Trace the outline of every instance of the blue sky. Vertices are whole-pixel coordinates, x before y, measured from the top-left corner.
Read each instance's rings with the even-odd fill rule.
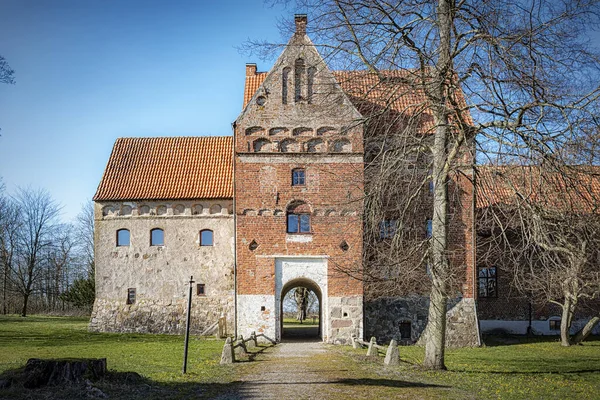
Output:
[[[15,71],[16,85],[0,85],[0,176],[11,193],[18,187],[46,188],[63,207],[63,218],[68,221],[79,212],[82,204],[93,196],[116,138],[130,136],[231,135],[231,124],[241,110],[246,62],[256,62],[260,71],[271,66],[236,50],[249,38],[282,41],[276,23],[282,18],[293,19],[293,9],[265,7],[260,0],[230,1],[159,1],[1,0],[0,5],[0,53]]]

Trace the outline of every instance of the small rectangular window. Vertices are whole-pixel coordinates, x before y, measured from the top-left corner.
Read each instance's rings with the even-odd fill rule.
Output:
[[[395,236],[397,228],[397,220],[383,220],[380,224],[379,229],[380,227],[380,239],[387,239],[392,238]]]
[[[288,214],[287,223],[287,233],[310,233],[310,214]]]
[[[305,184],[305,170],[303,169],[294,169],[292,172],[292,186],[304,186]]]
[[[205,290],[205,284],[197,284],[197,295],[200,296],[204,296],[206,295]]]
[[[493,298],[497,297],[497,276],[496,267],[480,267],[478,273],[478,296],[481,298]]]
[[[430,219],[428,219],[426,223],[426,236],[427,238],[431,238],[432,236],[432,220]]]
[[[549,329],[553,331],[560,331],[561,319],[552,319],[550,320],[549,321]]]
[[[136,299],[136,289],[134,288],[128,288],[127,291],[127,301],[126,303],[130,305],[135,303]]]

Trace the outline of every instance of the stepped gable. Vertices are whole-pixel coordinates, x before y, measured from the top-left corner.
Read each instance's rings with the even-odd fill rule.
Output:
[[[160,137],[156,138],[120,138],[116,141],[103,176],[93,200],[98,201],[193,199],[210,198],[217,199],[233,197],[233,182],[232,137]]]
[[[379,111],[383,108],[387,108],[391,111],[399,114],[410,115],[419,111],[423,113],[421,131],[429,131],[434,128],[433,118],[427,106],[425,95],[422,90],[414,90],[415,83],[422,78],[415,70],[404,70],[382,70],[377,73],[366,71],[331,71],[334,77],[344,92],[359,111],[365,116]],[[250,64],[252,69],[247,69],[244,92],[243,108],[247,105],[267,76],[268,72],[256,72],[256,64]],[[457,90],[456,95],[458,104],[466,108],[466,102],[462,90]],[[473,122],[470,113],[466,111],[463,116],[468,124],[472,126]]]

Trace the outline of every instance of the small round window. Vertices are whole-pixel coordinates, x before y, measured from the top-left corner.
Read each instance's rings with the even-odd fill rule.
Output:
[[[256,100],[256,102],[259,106],[263,106],[266,102],[266,97],[262,96],[258,96]]]

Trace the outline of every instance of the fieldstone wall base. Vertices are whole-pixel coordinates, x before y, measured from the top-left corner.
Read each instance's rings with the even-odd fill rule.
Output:
[[[181,334],[185,332],[186,322],[187,302],[183,300],[171,302],[143,300],[129,306],[123,301],[113,301],[96,298],[88,329],[95,332],[103,332]],[[190,329],[191,334],[200,334],[217,321],[222,314],[226,315],[228,326],[233,326],[233,298],[229,296],[216,299],[205,299],[201,302],[193,302],[192,307]]]
[[[384,343],[393,339],[402,344],[410,344],[421,342],[420,338],[427,324],[429,297],[412,295],[407,297],[391,297],[372,300],[365,303],[365,337],[375,336],[380,343]],[[480,341],[477,323],[477,317],[474,299],[462,298],[449,300],[447,318],[447,330],[446,343],[447,347],[471,347],[480,346]],[[410,338],[401,336],[401,323],[410,323]]]
[[[475,304],[475,300],[470,298],[463,298],[453,307],[447,312],[447,320],[446,347],[477,347],[481,345],[477,324],[478,324]]]

